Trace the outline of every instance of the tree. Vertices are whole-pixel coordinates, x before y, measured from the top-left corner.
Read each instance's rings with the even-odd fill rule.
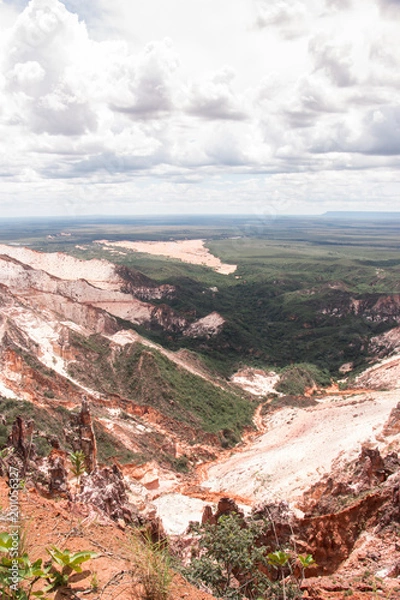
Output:
[[[245,523],[238,515],[232,514],[221,516],[217,524],[207,524],[193,527],[199,538],[199,556],[191,561],[190,566],[185,574],[192,582],[201,581],[206,586],[210,588],[216,596],[228,599],[240,599],[244,597],[252,599],[257,598],[267,590],[271,583],[266,575],[260,571],[259,566],[267,564],[265,547],[256,543],[261,534],[265,524],[264,521],[256,521],[250,520]]]
[[[270,600],[292,600],[301,598],[300,584],[304,576],[305,569],[316,564],[311,555],[298,555],[295,550],[279,548],[273,552],[268,552],[266,546],[262,544],[262,539],[271,524],[264,519],[243,518],[234,513],[220,517],[216,524],[209,523],[193,526],[193,531],[198,535],[198,550],[184,574],[193,583],[200,583],[211,591],[215,596],[231,600],[241,600],[245,598],[252,600],[260,600],[264,598]],[[297,570],[301,576],[294,575]]]

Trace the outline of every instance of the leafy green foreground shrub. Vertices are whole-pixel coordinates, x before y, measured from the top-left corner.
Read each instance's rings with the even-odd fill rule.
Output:
[[[287,367],[282,370],[280,382],[276,387],[276,390],[286,395],[303,395],[307,389],[312,387],[315,385],[322,387],[330,384],[330,376],[327,370],[319,369],[316,365],[305,363],[298,363]]]
[[[315,563],[311,555],[299,555],[291,550],[283,549],[268,553],[266,547],[260,543],[264,531],[268,524],[263,520],[243,519],[235,514],[221,516],[217,524],[194,525],[193,530],[198,536],[198,555],[192,559],[190,565],[184,569],[184,574],[193,584],[202,586],[211,591],[216,597],[232,600],[241,600],[245,598],[253,600],[293,600],[301,598],[300,584],[304,576],[305,569]]]
[[[81,564],[93,558],[97,557],[97,553],[88,551],[78,552],[71,554],[69,550],[61,550],[55,546],[46,549],[51,559],[48,563],[44,564],[42,558],[32,562],[26,552],[19,556],[18,549],[18,543],[11,534],[2,531],[0,535],[0,551],[3,555],[0,561],[0,590],[2,600],[28,600],[33,597],[45,598],[47,592],[70,588],[70,577],[73,572],[82,573]]]

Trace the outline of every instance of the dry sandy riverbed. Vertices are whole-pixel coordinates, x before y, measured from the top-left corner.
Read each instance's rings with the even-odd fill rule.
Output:
[[[286,500],[295,511],[304,491],[330,471],[334,462],[352,460],[360,453],[362,444],[368,444],[383,451],[391,444],[396,444],[395,439],[382,437],[381,432],[391,412],[398,402],[398,390],[389,392],[376,392],[362,393],[345,398],[338,396],[324,397],[316,406],[304,408],[286,407],[264,418],[264,427],[267,431],[226,455],[204,470],[202,480],[195,482],[206,494],[246,499],[249,506],[255,503]],[[211,503],[180,492],[179,487],[175,492],[160,496],[155,503],[166,530],[171,534],[182,533],[191,520],[200,520],[204,506]],[[249,509],[242,504],[241,509]]]
[[[330,471],[333,461],[337,459],[353,459],[359,454],[362,444],[369,443],[381,449],[385,444],[379,435],[392,410],[398,401],[398,392],[373,392],[344,399],[336,397],[326,398],[316,406],[303,409],[297,408],[284,408],[263,421],[269,430],[241,452],[233,452],[230,457],[210,467],[202,487],[213,491],[235,496],[239,494],[254,501],[274,501],[285,500],[295,504],[305,490]]]
[[[220,274],[228,275],[236,271],[237,265],[222,263],[220,259],[211,254],[208,248],[205,247],[205,240],[196,239],[194,240],[185,240],[164,242],[152,241],[136,241],[138,242],[128,241],[112,242],[105,240],[99,240],[96,242],[108,246],[124,248],[129,250],[177,259],[183,262],[205,266],[213,269]]]

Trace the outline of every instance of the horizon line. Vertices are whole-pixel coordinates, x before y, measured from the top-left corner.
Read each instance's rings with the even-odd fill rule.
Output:
[[[379,216],[390,215],[395,215],[400,217],[400,211],[360,210],[328,210],[323,213],[305,214],[300,213],[288,214],[278,213],[274,215],[259,215],[251,213],[168,213],[155,215],[143,213],[137,214],[94,214],[72,215],[56,215],[52,214],[46,215],[28,215],[0,216],[0,221],[23,220],[34,220],[53,219],[68,220],[91,219],[107,219],[111,218],[118,219],[141,219],[158,220],[166,218],[246,218],[269,220],[276,218],[311,218],[340,215],[340,216],[359,215]]]

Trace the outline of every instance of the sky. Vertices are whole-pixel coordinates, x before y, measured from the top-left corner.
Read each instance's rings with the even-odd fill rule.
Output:
[[[171,214],[249,214],[267,218],[280,214],[321,214],[328,210],[400,211],[400,46],[399,42],[400,0],[145,0],[29,0],[0,0],[0,216],[156,215]]]

